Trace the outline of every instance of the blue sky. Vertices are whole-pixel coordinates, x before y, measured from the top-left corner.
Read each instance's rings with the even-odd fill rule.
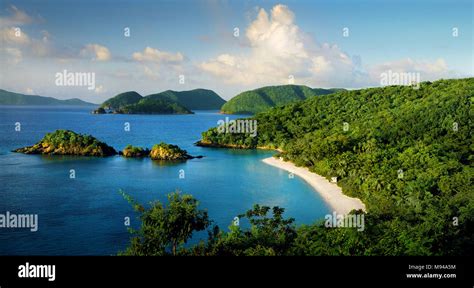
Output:
[[[2,1],[0,5],[0,28],[2,32],[0,56],[1,65],[7,68],[0,71],[0,88],[62,98],[78,97],[93,102],[100,102],[124,90],[133,90],[145,94],[168,89],[185,90],[199,87],[213,89],[227,99],[244,90],[267,85],[284,84],[290,74],[296,83],[316,87],[336,87],[353,88],[378,86],[378,75],[387,69],[403,72],[419,72],[423,81],[443,78],[468,77],[473,75],[473,1],[348,1],[130,1]],[[54,74],[63,70],[96,73],[97,89],[91,92],[81,87],[58,87],[54,85]],[[24,38],[12,38],[14,27],[20,27]],[[131,37],[123,37],[124,27],[131,27]],[[184,75],[186,80],[184,84],[177,80],[179,75]],[[453,37],[453,28],[458,28],[458,37]],[[343,36],[344,27],[349,29],[348,37]],[[233,34],[236,27],[240,29],[238,38]]]

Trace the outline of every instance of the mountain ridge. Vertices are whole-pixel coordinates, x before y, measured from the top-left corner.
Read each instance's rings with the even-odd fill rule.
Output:
[[[112,113],[154,114],[189,114],[194,113],[190,110],[219,110],[225,102],[218,94],[211,90],[198,88],[200,89],[181,91],[168,90],[153,94],[143,96],[135,91],[129,91],[118,94],[113,97],[108,99],[101,104],[99,108],[92,113],[101,114],[107,113],[105,109],[112,110]]]
[[[66,99],[64,100],[51,97],[36,95],[30,95],[8,91],[0,88],[0,105],[19,105],[23,106],[34,105],[45,105],[58,106],[62,105],[75,106],[95,106],[98,104],[87,102],[77,98]]]

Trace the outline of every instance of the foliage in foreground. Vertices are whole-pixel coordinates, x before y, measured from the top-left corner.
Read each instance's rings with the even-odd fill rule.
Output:
[[[416,242],[410,242],[410,233],[416,233],[420,237],[419,241],[430,243],[434,240],[423,234],[424,230],[415,231],[418,227],[407,227],[405,221],[400,219],[389,221],[376,214],[366,214],[361,211],[352,211],[352,214],[365,214],[365,230],[359,232],[357,228],[327,228],[322,221],[309,225],[296,226],[293,218],[284,218],[284,208],[262,206],[256,205],[250,210],[239,216],[238,222],[232,222],[227,231],[222,230],[217,226],[213,226],[206,210],[199,209],[199,202],[190,195],[183,195],[176,192],[168,195],[168,205],[164,205],[159,201],[152,203],[148,209],[135,202],[130,196],[123,194],[139,214],[141,221],[141,227],[137,230],[131,230],[133,237],[129,246],[121,255],[160,256],[171,255],[216,256],[288,256],[293,255],[308,256],[337,255],[472,255],[472,250],[455,250],[462,243],[468,247],[465,242],[469,239],[462,239],[450,244],[452,248],[435,253]],[[188,242],[194,233],[205,230],[208,232],[208,238],[190,246]],[[411,248],[410,254],[405,248],[407,244]]]
[[[150,208],[146,209],[141,205],[135,202],[130,196],[123,194],[126,199],[132,204],[135,210],[140,213],[141,226],[139,230],[130,230],[136,236],[132,238],[130,246],[121,255],[143,255],[150,256],[177,255],[186,243],[195,231],[200,231],[204,230],[211,224],[206,211],[198,209],[198,201],[190,195],[182,195],[178,193],[172,193],[168,195],[168,205],[164,205],[158,201],[150,204]]]

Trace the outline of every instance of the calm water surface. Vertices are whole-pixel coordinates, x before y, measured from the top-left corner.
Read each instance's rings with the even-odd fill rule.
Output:
[[[285,207],[287,217],[294,217],[299,224],[310,223],[322,218],[329,212],[329,208],[312,188],[298,177],[290,179],[285,171],[264,164],[260,160],[270,156],[275,152],[203,148],[192,145],[199,139],[202,132],[216,125],[217,121],[226,117],[238,119],[239,115],[223,116],[214,111],[199,111],[193,115],[92,115],[88,107],[0,107],[0,215],[7,211],[18,214],[39,214],[39,229],[36,233],[25,229],[0,229],[0,255],[106,255],[115,254],[126,247],[130,237],[124,225],[124,217],[131,217],[133,227],[138,225],[136,216],[130,206],[119,193],[120,188],[142,203],[166,199],[166,194],[176,190],[191,194],[199,200],[202,208],[206,208],[211,218],[222,228],[227,228],[235,216],[249,209],[256,203],[264,205]],[[149,147],[162,141],[180,146],[193,155],[204,155],[204,159],[194,159],[184,163],[164,164],[146,159],[125,159],[119,156],[103,158],[60,156],[25,155],[9,152],[14,149],[36,143],[47,133],[58,129],[69,129],[79,133],[90,134],[120,151],[128,144]],[[21,132],[15,132],[15,122],[21,123]],[[75,169],[76,179],[69,179],[71,169]],[[130,123],[130,132],[124,132],[125,122]],[[185,179],[178,178],[181,168],[185,174]]]

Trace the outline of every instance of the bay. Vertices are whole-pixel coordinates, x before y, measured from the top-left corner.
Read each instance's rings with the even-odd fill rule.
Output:
[[[222,115],[214,111],[198,111],[192,115],[92,115],[89,107],[0,106],[0,213],[7,211],[19,214],[38,214],[38,232],[32,232],[27,229],[0,229],[0,255],[113,255],[127,246],[130,236],[124,223],[126,217],[130,217],[132,226],[136,227],[139,223],[133,210],[118,192],[122,190],[144,205],[155,200],[165,201],[168,193],[178,190],[184,193],[191,194],[200,201],[200,207],[208,210],[210,218],[223,229],[227,229],[236,215],[243,213],[255,204],[284,207],[286,216],[295,218],[298,224],[310,224],[322,219],[331,210],[317,193],[299,177],[290,178],[285,171],[264,164],[260,161],[276,152],[270,151],[252,151],[196,147],[194,143],[200,139],[201,133],[227,117],[234,119],[246,116],[238,115]],[[203,159],[193,159],[183,163],[168,164],[144,159],[126,159],[119,156],[104,158],[62,156],[25,155],[9,152],[13,149],[34,144],[46,134],[57,129],[67,129],[80,133],[90,134],[120,151],[128,144],[149,147],[162,141],[180,146],[193,155],[204,155]],[[15,122],[21,124],[21,131],[15,131]],[[75,179],[69,179],[71,168],[75,173]],[[203,238],[205,234],[194,237],[193,242]],[[184,179],[179,178],[180,170],[184,171]],[[129,125],[129,133],[123,129]]]

